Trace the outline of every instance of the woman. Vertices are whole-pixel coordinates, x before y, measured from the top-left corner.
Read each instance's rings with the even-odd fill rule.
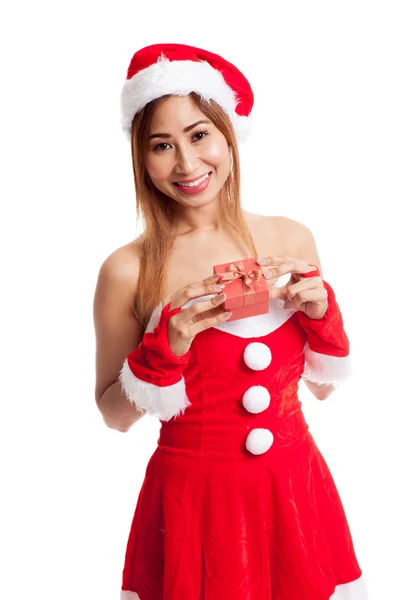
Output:
[[[318,399],[325,399],[348,374],[349,344],[332,287],[324,280],[312,233],[306,226],[287,218],[258,215],[243,210],[240,203],[240,170],[236,139],[249,133],[248,123],[254,97],[243,73],[219,56],[190,46],[161,44],[144,48],[133,56],[121,97],[123,128],[130,137],[138,208],[146,226],[142,235],[107,258],[101,267],[94,302],[97,349],[96,401],[107,425],[125,432],[146,412],[162,421],[158,446],[148,463],[127,545],[120,600],[365,600],[367,596],[342,504],[328,468],[308,430],[296,392],[301,378]],[[231,313],[224,310],[224,277],[212,277],[213,266],[258,257],[271,294],[268,313],[230,321]]]

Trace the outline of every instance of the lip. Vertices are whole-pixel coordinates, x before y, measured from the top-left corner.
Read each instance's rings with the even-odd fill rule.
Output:
[[[203,182],[196,186],[195,187],[183,186],[175,184],[175,188],[181,193],[187,195],[194,195],[199,194],[206,190],[208,188],[212,174],[209,174],[209,175]]]
[[[195,181],[207,174],[210,172],[206,172],[201,175],[198,175],[198,176],[191,179],[187,179],[178,181],[174,181],[173,183],[181,184],[181,183],[185,184],[186,183],[190,183]]]

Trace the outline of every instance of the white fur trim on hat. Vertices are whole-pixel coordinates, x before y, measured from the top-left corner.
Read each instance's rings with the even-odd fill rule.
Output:
[[[312,351],[306,342],[305,349],[305,364],[302,379],[321,384],[332,384],[335,388],[348,378],[352,372],[351,360],[349,356],[343,357],[337,357],[319,353]]]
[[[234,127],[237,139],[241,142],[245,142],[249,139],[252,132],[252,120],[251,116],[237,115],[235,112],[235,116],[232,120]]]
[[[145,411],[149,414],[157,417],[161,420],[168,421],[174,417],[181,415],[191,403],[187,396],[184,378],[172,385],[168,386],[160,386],[138,379],[132,372],[126,358],[120,373],[119,378],[122,388],[130,402],[134,404],[141,411]]]
[[[176,95],[187,95],[191,92],[197,92],[208,101],[212,99],[219,104],[229,116],[234,126],[238,126],[237,138],[240,131],[247,136],[249,132],[249,125],[244,125],[249,117],[240,117],[234,112],[238,101],[233,90],[226,82],[221,72],[205,61],[175,60],[171,61],[162,54],[157,62],[138,72],[131,78],[125,81],[121,94],[121,122],[122,128],[128,137],[130,137],[132,121],[134,117],[146,104],[155,99],[169,94]]]

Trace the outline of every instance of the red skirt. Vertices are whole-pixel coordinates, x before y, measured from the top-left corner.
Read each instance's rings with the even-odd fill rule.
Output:
[[[297,442],[259,456],[244,455],[233,459],[194,456],[181,450],[158,447],[150,459],[139,495],[127,544],[121,594],[121,600],[211,600],[327,600],[332,599],[363,600],[367,598],[344,510],[332,476],[309,431]]]

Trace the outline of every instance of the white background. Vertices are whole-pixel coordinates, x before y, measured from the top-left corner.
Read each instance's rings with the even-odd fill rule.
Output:
[[[129,146],[119,127],[119,96],[132,54],[142,46],[162,42],[188,43],[220,54],[241,68],[252,84],[255,96],[253,137],[241,147],[244,207],[255,212],[288,216],[307,224],[314,233],[327,282],[334,286],[349,337],[355,372],[350,381],[324,402],[318,402],[302,384],[301,399],[312,432],[331,469],[347,512],[359,561],[369,585],[371,600],[400,599],[398,580],[399,547],[398,424],[399,387],[398,254],[399,155],[400,119],[398,2],[365,1],[200,2],[107,2],[82,0],[66,2],[10,2],[1,19],[1,188],[2,301],[1,478],[1,597],[8,600],[31,598],[45,600],[118,600],[127,537],[146,464],[156,445],[159,425],[146,416],[126,434],[106,428],[94,402],[94,341],[92,302],[99,266],[112,251],[136,237],[134,188]]]

